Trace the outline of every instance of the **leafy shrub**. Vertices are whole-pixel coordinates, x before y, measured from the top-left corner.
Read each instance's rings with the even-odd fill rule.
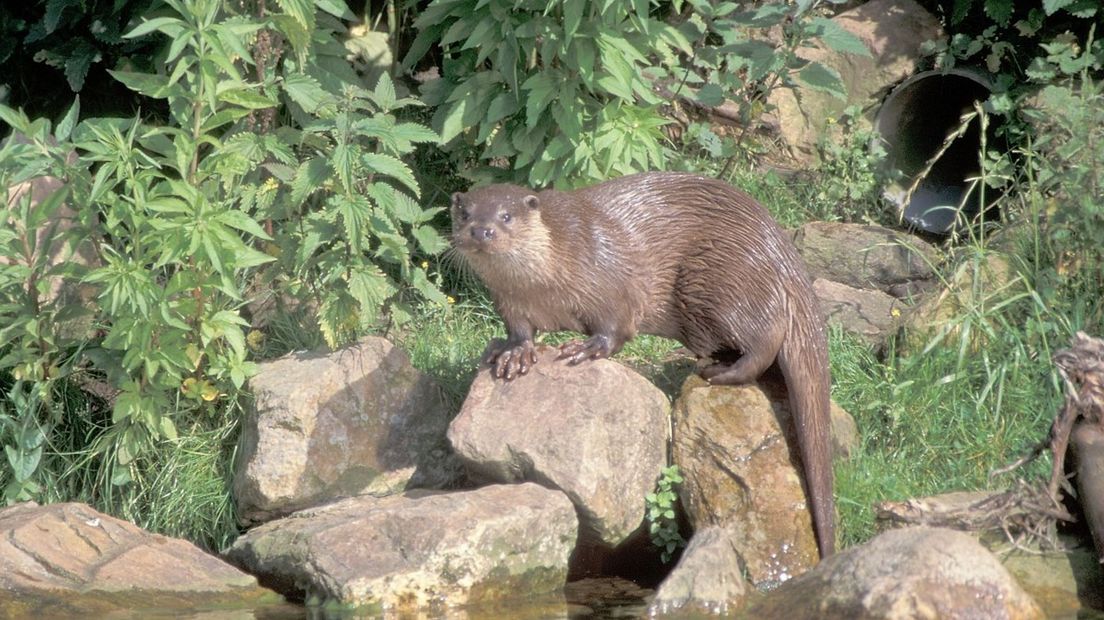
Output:
[[[107,386],[110,421],[90,420],[81,467],[100,468],[93,480],[102,501],[130,484],[134,503],[160,502],[146,485],[172,480],[150,469],[171,459],[149,456],[156,444],[195,445],[198,434],[213,436],[221,463],[230,458],[223,445],[241,387],[256,368],[244,309],[258,280],[317,309],[319,326],[331,346],[338,346],[377,324],[382,310],[398,320],[409,290],[438,301],[444,300],[414,257],[439,252],[444,243],[429,222],[435,212],[418,205],[419,188],[410,169],[399,159],[420,142],[437,142],[437,134],[422,126],[398,121],[393,112],[418,101],[398,97],[389,76],[382,77],[372,91],[359,86],[334,35],[347,8],[337,0],[283,0],[284,13],[233,13],[240,4],[213,0],[163,0],[170,10],[141,23],[124,37],[136,40],[156,33],[165,45],[163,70],[152,73],[118,70],[111,74],[138,95],[164,104],[169,116],[163,126],[134,118],[91,118],[78,123],[77,103],[52,133],[50,124],[0,105],[0,117],[23,137],[0,146],[0,188],[50,173],[65,181],[64,189],[39,203],[23,198],[8,215],[17,225],[0,229],[0,370],[16,380],[0,413],[0,441],[8,450],[8,464],[0,470],[8,502],[45,492],[35,477],[58,474],[42,470],[44,438],[61,432],[62,411],[54,401],[59,383],[79,373]],[[75,238],[93,244],[99,263],[85,269],[73,261],[51,266],[37,246],[68,244]],[[95,289],[89,308],[46,294],[57,277]],[[50,217],[65,203],[77,213],[75,227],[49,228]],[[82,310],[93,313],[93,330],[66,330],[64,320]],[[192,459],[191,471],[210,476],[211,460]],[[282,125],[276,113],[285,102],[294,121]],[[229,514],[225,496],[216,510]]]
[[[653,11],[654,1],[623,3],[576,0],[549,4],[507,0],[435,0],[414,22],[420,31],[404,63],[409,68],[435,44],[441,46],[443,76],[423,89],[426,103],[437,107],[433,125],[462,157],[464,143],[479,149],[478,158],[498,167],[476,173],[540,185],[576,185],[642,170],[665,167],[669,154],[661,128],[668,122],[660,112],[672,93],[689,97],[709,108],[731,98],[738,103],[745,128],[765,109],[766,96],[778,87],[804,87],[844,96],[840,74],[826,65],[799,58],[797,51],[817,40],[836,50],[869,55],[863,43],[832,21],[812,13],[818,2],[770,3],[745,11],[736,3],[715,3],[702,0],[677,1]],[[713,155],[728,150],[708,128],[693,125],[690,137]],[[772,28],[782,28],[783,41],[775,45],[765,34]],[[655,16],[671,9],[671,25]]]
[[[455,149],[460,139],[480,149],[479,158],[488,163],[508,162],[513,170],[497,168],[489,174],[535,185],[580,183],[650,168],[662,168],[666,159],[660,127],[666,122],[656,109],[662,102],[645,76],[652,52],[671,57],[675,48],[689,54],[689,44],[677,30],[649,15],[649,1],[617,2],[582,0],[548,3],[519,0],[434,0],[414,21],[419,32],[403,64],[410,68],[436,43],[444,55],[441,78],[427,85],[423,93],[425,103],[438,107],[432,123]]]
[[[128,98],[125,89],[108,78],[106,70],[139,63],[145,66],[156,50],[155,43],[148,39],[128,39],[123,36],[134,18],[149,14],[156,0],[34,0],[26,2],[7,2],[0,4],[0,84],[8,90],[9,98],[0,97],[0,102],[35,110],[48,117],[61,113],[74,93],[87,92],[86,101],[100,110],[128,110],[137,98]]]

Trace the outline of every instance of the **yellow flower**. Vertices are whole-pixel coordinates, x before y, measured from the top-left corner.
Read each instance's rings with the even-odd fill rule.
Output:
[[[455,304],[456,302],[455,298],[451,296],[447,296],[447,303],[450,304]]]
[[[429,265],[428,261],[424,261],[421,263],[421,267],[424,271],[424,269],[428,269]]]

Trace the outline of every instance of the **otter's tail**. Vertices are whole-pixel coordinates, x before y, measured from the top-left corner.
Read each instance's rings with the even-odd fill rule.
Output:
[[[790,318],[793,322],[778,356],[779,365],[785,377],[792,415],[796,428],[806,487],[821,558],[831,555],[835,549],[835,524],[834,479],[830,425],[830,376],[828,362],[826,337],[822,321],[810,304],[800,304],[805,306],[804,311],[798,311]]]

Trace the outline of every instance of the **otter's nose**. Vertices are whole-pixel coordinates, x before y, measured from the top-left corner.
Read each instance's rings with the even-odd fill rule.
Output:
[[[471,230],[471,235],[475,240],[483,242],[492,240],[495,235],[494,229],[486,227],[473,227]]]

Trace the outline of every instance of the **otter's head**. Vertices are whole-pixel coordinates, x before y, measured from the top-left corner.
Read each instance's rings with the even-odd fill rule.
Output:
[[[452,230],[452,247],[471,261],[496,257],[500,260],[530,256],[535,252],[543,254],[547,241],[547,234],[539,212],[540,200],[528,189],[511,185],[492,185],[462,193],[453,194],[451,204]]]

